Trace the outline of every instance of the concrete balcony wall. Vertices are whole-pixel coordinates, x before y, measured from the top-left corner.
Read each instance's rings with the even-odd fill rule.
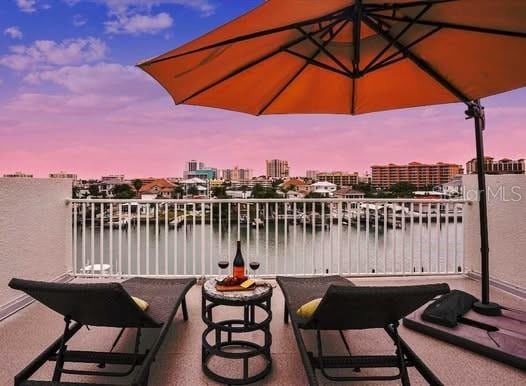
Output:
[[[72,242],[72,222],[71,209],[66,203],[66,199],[71,197],[72,181],[67,179],[0,178],[0,306],[20,296],[20,292],[9,289],[7,285],[12,276],[40,280],[52,280],[70,270]]]
[[[517,287],[523,291],[526,290],[526,175],[488,175],[486,179],[488,190],[489,242],[490,254],[490,275],[492,279]],[[466,271],[480,273],[481,268],[480,257],[480,238],[479,211],[478,202],[465,206],[464,241],[464,251]],[[463,177],[464,193],[467,199],[478,199],[477,182],[477,175],[468,175]]]

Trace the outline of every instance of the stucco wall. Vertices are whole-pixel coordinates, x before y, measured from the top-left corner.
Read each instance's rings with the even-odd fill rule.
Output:
[[[51,280],[65,273],[70,267],[72,227],[70,210],[66,204],[66,199],[71,197],[71,189],[72,183],[70,179],[37,179],[15,178],[0,178],[0,305],[4,304],[15,297],[20,296],[20,292],[8,289],[7,284],[12,277],[18,277],[41,280]]]
[[[490,250],[490,277],[526,290],[526,175],[491,175],[486,177],[488,189],[489,246]],[[480,272],[480,243],[478,201],[471,205],[467,205],[465,210],[464,233],[464,246],[465,266],[468,271]],[[477,180],[476,175],[463,176],[464,193],[468,199],[475,199],[477,192]]]

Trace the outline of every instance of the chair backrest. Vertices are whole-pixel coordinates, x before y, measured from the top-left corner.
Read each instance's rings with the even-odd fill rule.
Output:
[[[84,325],[115,327],[160,327],[159,323],[154,320],[145,312],[140,309],[131,297],[119,283],[54,283],[26,280],[14,278],[8,283],[11,288],[23,291],[38,301],[60,314]]]
[[[331,285],[326,292],[315,313],[306,323],[305,328],[311,328],[335,330],[382,328],[398,321],[434,298],[435,296],[449,292],[449,285],[445,284],[436,284],[412,286],[370,287]]]

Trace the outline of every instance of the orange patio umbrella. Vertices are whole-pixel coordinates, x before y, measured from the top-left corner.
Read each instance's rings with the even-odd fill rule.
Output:
[[[466,116],[475,120],[478,165],[484,164],[483,140],[484,114],[479,98],[526,86],[526,0],[269,0],[244,15],[176,49],[140,63],[140,67],[158,81],[172,97],[175,103],[214,107],[257,115],[305,113],[356,114],[428,105],[462,102],[467,105]],[[477,310],[489,314],[499,314],[499,306],[489,301],[489,258],[484,170],[479,166],[482,276],[482,301],[476,304]]]

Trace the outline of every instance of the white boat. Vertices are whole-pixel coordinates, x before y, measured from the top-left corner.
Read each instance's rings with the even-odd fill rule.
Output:
[[[110,228],[110,226],[114,229],[118,229],[120,224],[121,229],[126,229],[128,226],[128,219],[121,219],[121,221],[118,220],[118,218],[114,219],[113,219],[111,223],[110,222],[108,219],[107,222],[104,223],[104,228]]]
[[[177,228],[183,225],[185,216],[183,215],[179,215],[173,220],[169,223],[169,226],[172,227],[177,227]]]

